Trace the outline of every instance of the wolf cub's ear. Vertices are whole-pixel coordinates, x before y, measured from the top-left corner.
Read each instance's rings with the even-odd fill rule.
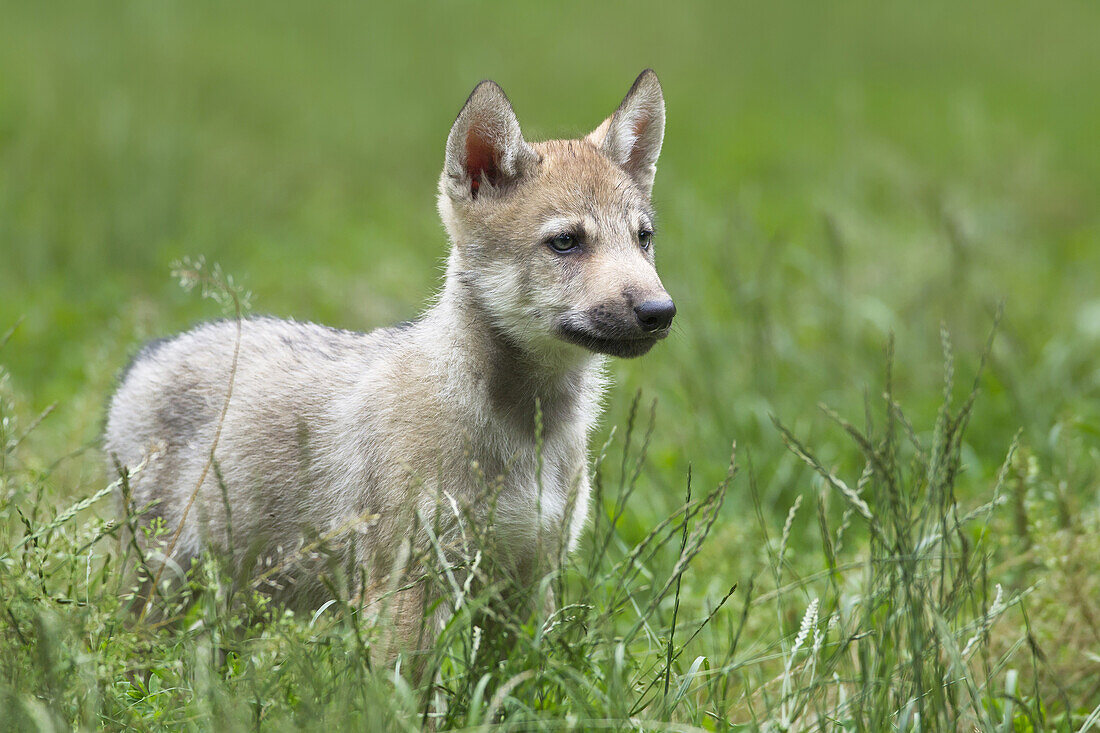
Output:
[[[656,73],[650,68],[640,74],[616,111],[585,139],[595,145],[610,159],[625,170],[638,185],[649,195],[651,191],[656,170],[656,164],[661,148],[664,134],[665,116],[663,93]]]
[[[523,139],[519,124],[511,105],[503,91],[494,81],[485,80],[476,86],[456,119],[448,137],[444,170],[449,181],[448,192],[452,198],[478,197],[522,175],[527,168],[537,160],[537,154]]]

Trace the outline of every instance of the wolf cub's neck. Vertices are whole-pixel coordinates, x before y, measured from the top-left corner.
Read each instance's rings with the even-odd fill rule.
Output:
[[[501,335],[470,293],[453,278],[449,279],[437,302],[425,313],[419,324],[417,337],[433,362],[440,389],[471,403],[469,407],[486,418],[506,421],[514,429],[534,434],[537,402],[544,431],[551,432],[570,424],[586,428],[598,418],[598,408],[605,384],[603,373],[604,358],[556,340],[548,343],[544,354],[521,349]]]

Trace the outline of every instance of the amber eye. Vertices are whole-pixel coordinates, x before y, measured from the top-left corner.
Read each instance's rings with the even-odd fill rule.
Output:
[[[653,232],[647,229],[641,229],[638,234],[638,240],[640,245],[643,250],[648,250],[652,244]]]
[[[574,250],[577,246],[577,240],[572,234],[562,233],[548,240],[547,244],[556,252],[563,253]]]

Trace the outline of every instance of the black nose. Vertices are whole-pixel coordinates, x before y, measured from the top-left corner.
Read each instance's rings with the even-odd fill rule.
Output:
[[[676,312],[675,304],[671,299],[667,298],[647,301],[634,307],[634,311],[641,327],[646,331],[655,331],[668,328],[672,322]]]

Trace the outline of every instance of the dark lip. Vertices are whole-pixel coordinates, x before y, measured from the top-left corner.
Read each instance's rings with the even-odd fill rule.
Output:
[[[624,358],[628,358],[640,356],[648,352],[658,341],[667,335],[667,331],[662,331],[649,335],[627,338],[613,338],[605,337],[588,330],[582,329],[568,324],[564,324],[559,327],[559,337],[565,340],[594,352]]]

